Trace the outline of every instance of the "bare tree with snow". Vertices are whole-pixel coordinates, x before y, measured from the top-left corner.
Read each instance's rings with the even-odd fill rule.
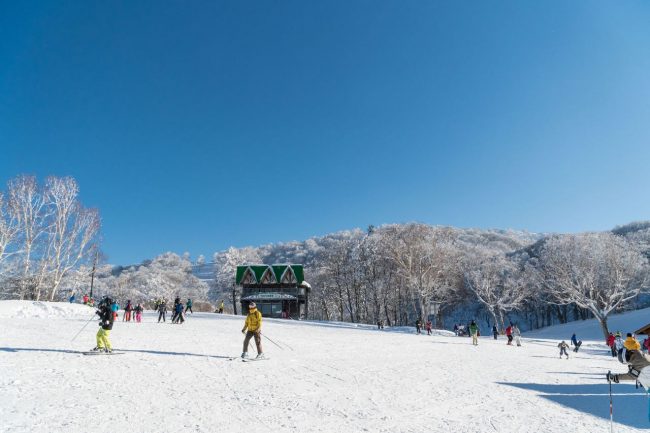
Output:
[[[558,236],[548,239],[542,251],[539,264],[543,277],[545,286],[550,292],[554,301],[560,304],[575,304],[590,311],[599,320],[605,339],[609,334],[607,319],[610,313],[636,297],[645,288],[648,281],[648,262],[636,246],[619,236],[607,232]]]

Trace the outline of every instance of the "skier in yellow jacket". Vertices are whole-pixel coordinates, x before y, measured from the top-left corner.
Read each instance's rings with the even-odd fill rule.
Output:
[[[249,313],[246,318],[244,327],[242,331],[246,336],[243,345],[243,352],[240,358],[248,358],[248,347],[251,338],[254,338],[258,355],[256,359],[263,359],[264,357],[261,342],[261,336],[262,314],[258,311],[254,302],[249,303]]]

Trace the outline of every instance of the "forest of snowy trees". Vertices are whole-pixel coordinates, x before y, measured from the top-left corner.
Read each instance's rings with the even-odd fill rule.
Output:
[[[518,321],[523,328],[529,329],[591,317],[600,319],[605,333],[610,312],[645,305],[639,295],[648,288],[650,248],[650,222],[627,225],[608,232],[558,235],[539,235],[518,231],[461,229],[420,224],[393,224],[360,230],[342,232],[306,241],[267,245],[256,248],[230,249],[214,254],[216,284],[211,291],[211,298],[228,298],[236,265],[248,263],[303,263],[306,278],[311,285],[310,319],[375,323],[380,320],[389,325],[410,325],[419,317],[426,318],[432,315],[438,326],[482,317],[484,324],[497,324],[501,330],[511,320]]]
[[[200,255],[193,263],[188,252],[180,256],[169,252],[134,266],[113,266],[102,263],[100,248],[100,218],[97,210],[84,208],[78,199],[78,185],[73,178],[48,177],[41,186],[32,176],[18,176],[8,182],[6,191],[0,191],[0,299],[61,300],[73,293],[87,293],[92,280],[96,297],[107,293],[119,299],[147,303],[156,298],[192,297],[196,302],[225,300],[232,309],[232,293],[236,267],[243,264],[295,263],[304,265],[306,279],[311,285],[309,319],[376,323],[381,320],[389,326],[412,325],[415,319],[432,317],[439,327],[474,319],[503,328],[509,320],[518,321],[524,330],[591,317],[597,318],[607,333],[607,319],[611,312],[648,305],[650,242],[650,222],[628,224],[607,232],[545,235],[511,230],[483,230],[433,226],[417,223],[393,224],[341,232],[302,241],[229,249],[215,253],[210,264]]]

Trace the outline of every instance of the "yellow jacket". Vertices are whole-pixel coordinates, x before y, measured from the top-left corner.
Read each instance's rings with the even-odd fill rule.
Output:
[[[252,309],[249,313],[245,321],[245,325],[242,331],[245,331],[247,328],[249,331],[256,332],[261,329],[262,321],[262,314],[256,309]]]
[[[640,350],[640,343],[637,341],[632,337],[627,337],[624,343],[624,347],[629,350]]]

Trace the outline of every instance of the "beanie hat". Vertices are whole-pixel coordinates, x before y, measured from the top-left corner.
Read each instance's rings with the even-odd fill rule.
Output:
[[[255,302],[251,302],[249,305],[249,309],[251,309],[256,308],[256,304]]]

